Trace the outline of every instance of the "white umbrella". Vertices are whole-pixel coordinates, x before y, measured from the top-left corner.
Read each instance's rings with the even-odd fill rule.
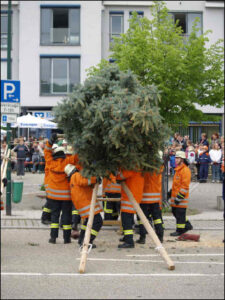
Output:
[[[28,114],[17,118],[17,124],[19,128],[28,128],[28,139],[29,137],[29,128],[34,128],[53,129],[57,128],[57,124],[53,122],[43,119],[39,117],[32,116],[32,115],[28,113]]]
[[[44,119],[43,119],[39,117],[37,118],[39,118],[41,122],[41,126],[43,126],[40,128],[47,129],[57,129],[57,124],[51,121]]]
[[[40,118],[32,116],[31,114],[27,114],[29,115],[25,115],[17,118],[17,123],[18,127],[23,128],[41,128],[42,120],[41,122]]]

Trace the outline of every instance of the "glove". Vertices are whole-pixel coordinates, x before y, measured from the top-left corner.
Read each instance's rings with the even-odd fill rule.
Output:
[[[167,195],[168,199],[171,198],[172,190],[171,188],[170,191],[167,192]]]
[[[3,178],[2,181],[4,185],[5,188],[7,185],[7,178]]]
[[[184,195],[183,194],[179,192],[176,197],[175,202],[176,205],[180,205],[178,204],[184,199]]]
[[[57,134],[55,133],[53,133],[49,141],[49,142],[52,146],[57,140]]]
[[[96,179],[96,183],[101,184],[102,180],[101,177],[98,176]]]

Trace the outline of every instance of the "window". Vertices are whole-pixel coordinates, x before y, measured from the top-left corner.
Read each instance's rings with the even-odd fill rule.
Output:
[[[113,38],[115,37],[119,37],[122,32],[123,34],[124,30],[124,23],[123,12],[110,12],[110,42],[113,42]]]
[[[197,32],[197,36],[201,35],[202,33],[202,13],[189,13],[179,12],[175,12],[173,13],[168,13],[171,14],[174,21],[175,23],[178,19],[178,27],[179,25],[182,29],[183,33],[184,36],[188,37],[192,31],[192,27],[194,22],[197,17],[198,19],[199,17],[200,21],[196,27],[201,29]]]
[[[8,26],[8,15],[6,14],[1,14],[1,48],[6,49],[7,47],[7,42]]]
[[[42,56],[40,60],[40,93],[43,95],[66,94],[72,92],[73,87],[80,82],[80,57],[78,56],[69,57],[65,56],[59,57],[54,57]]]
[[[139,18],[143,18],[144,16],[144,12],[142,11],[135,11],[137,13],[137,17]],[[129,14],[130,19],[132,16],[132,14],[134,11],[130,11]]]
[[[41,8],[41,45],[80,45],[80,7],[69,7],[64,6],[56,7],[45,6]]]

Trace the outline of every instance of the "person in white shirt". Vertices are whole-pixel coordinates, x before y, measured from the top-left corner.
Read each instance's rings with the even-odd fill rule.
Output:
[[[221,164],[222,152],[220,148],[218,143],[214,143],[213,148],[209,151],[209,155],[212,162],[211,161],[212,167],[212,182],[220,182],[220,170]]]

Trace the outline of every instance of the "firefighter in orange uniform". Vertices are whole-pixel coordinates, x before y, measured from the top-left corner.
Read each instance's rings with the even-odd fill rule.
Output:
[[[129,199],[122,187],[121,194],[121,214],[123,231],[124,237],[119,240],[125,243],[120,244],[119,243],[118,248],[134,248],[133,233],[134,215],[136,212],[129,200]],[[125,171],[120,171],[116,177],[116,178],[119,182],[124,181],[132,193],[136,201],[139,203],[141,202],[143,192],[144,184],[144,178],[141,174],[141,172],[132,171],[124,170]]]
[[[143,211],[143,212],[147,218],[151,215],[156,233],[160,241],[163,242],[163,237],[164,231],[163,227],[161,211],[160,207],[162,195],[162,176],[163,166],[162,166],[159,173],[155,172],[154,173],[150,173],[148,172],[144,174],[144,184],[143,195],[140,206]],[[136,242],[141,244],[145,244],[145,240],[147,232],[144,226],[141,221],[139,221],[140,225],[140,238]]]
[[[92,197],[93,187],[96,182],[100,183],[102,181],[93,176],[89,179],[85,178],[80,174],[78,169],[74,165],[68,164],[65,168],[65,172],[67,176],[70,181],[70,187],[72,200],[74,205],[78,211],[81,218],[84,219],[84,223],[81,226],[80,236],[78,242],[80,246],[83,244],[84,237],[89,215],[90,205]],[[102,210],[98,202],[97,202],[95,206],[95,210],[92,228],[91,231],[90,243],[92,244],[92,248],[96,248],[96,246],[93,242],[101,228],[103,223],[103,221],[100,213]]]
[[[58,237],[59,225],[59,218],[61,210],[62,212],[63,237],[65,244],[71,242],[71,235],[72,203],[71,199],[69,183],[66,177],[64,170],[65,166],[69,163],[75,165],[78,163],[78,155],[71,155],[70,157],[66,157],[64,147],[58,147],[52,150],[52,146],[57,140],[57,134],[54,133],[51,138],[46,144],[44,152],[45,156],[45,160],[49,167],[49,172],[48,185],[47,192],[48,198],[51,202],[51,231],[50,236],[49,243],[55,244]]]
[[[110,177],[110,179],[104,178],[103,181],[103,195],[104,195],[108,198],[120,198],[121,196],[121,186],[120,184],[116,182],[116,177],[111,174]],[[104,220],[117,220],[119,215],[120,203],[121,202],[117,202],[105,201],[104,204]]]
[[[172,188],[167,195],[169,196],[173,214],[176,219],[176,231],[170,234],[172,236],[178,236],[188,231],[193,229],[191,224],[187,219],[186,214],[186,210],[188,206],[189,187],[191,180],[191,172],[187,165],[185,153],[182,151],[177,151],[175,157],[176,164],[175,173],[173,180]]]

